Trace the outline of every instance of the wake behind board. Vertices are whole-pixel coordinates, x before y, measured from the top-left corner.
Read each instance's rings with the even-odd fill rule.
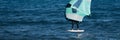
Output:
[[[84,30],[67,30],[70,32],[84,32]]]

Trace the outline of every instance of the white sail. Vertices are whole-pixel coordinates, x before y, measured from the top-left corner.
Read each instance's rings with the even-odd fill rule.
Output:
[[[90,10],[91,0],[72,0],[68,3],[72,6],[66,8],[66,18],[77,21],[81,22],[85,16],[86,16],[91,14]]]

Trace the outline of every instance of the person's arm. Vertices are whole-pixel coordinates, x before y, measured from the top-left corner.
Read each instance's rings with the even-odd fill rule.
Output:
[[[66,6],[66,8],[70,8],[71,6],[71,4],[69,2]]]
[[[66,6],[66,13],[72,13],[72,11],[71,4],[69,2]]]

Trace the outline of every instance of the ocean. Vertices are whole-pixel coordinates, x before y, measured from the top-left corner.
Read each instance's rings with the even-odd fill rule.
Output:
[[[88,18],[88,16],[84,17],[83,22],[79,25],[81,30],[82,29],[86,31],[82,33],[73,33],[66,31],[70,29],[71,29],[71,23],[65,19],[65,15],[64,17],[65,12],[65,8],[66,4],[71,0],[0,0],[0,40],[120,40],[120,0],[92,0],[91,9],[91,14]],[[79,38],[78,36],[77,38],[77,34],[80,34]]]

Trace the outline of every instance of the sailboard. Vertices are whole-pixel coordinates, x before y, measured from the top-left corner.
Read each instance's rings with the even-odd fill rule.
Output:
[[[84,30],[67,30],[70,32],[84,32]]]
[[[87,16],[89,16],[91,13],[90,7],[91,5],[91,0],[72,0],[67,4],[69,4],[67,8],[66,6],[66,18],[68,19],[77,21],[82,22],[84,17]],[[69,30],[67,31],[74,32],[84,32],[84,30]]]

